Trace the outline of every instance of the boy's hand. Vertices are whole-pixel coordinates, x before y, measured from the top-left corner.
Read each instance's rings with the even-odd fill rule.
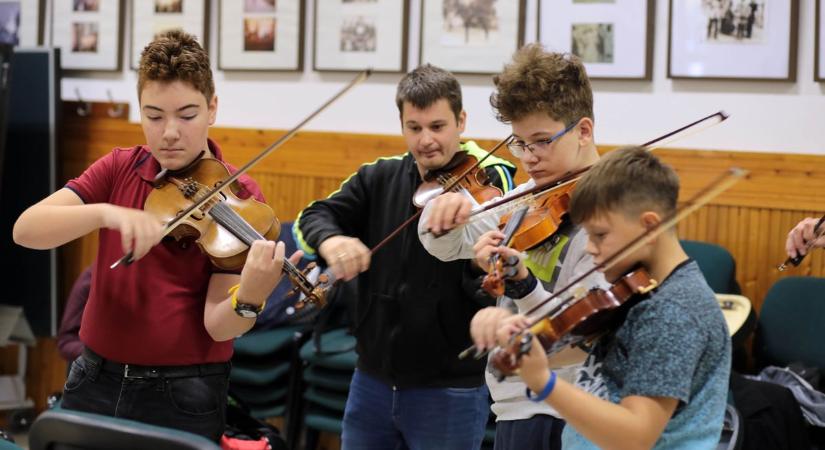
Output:
[[[371,256],[370,250],[357,238],[339,235],[328,238],[322,242],[319,248],[319,253],[327,263],[336,278],[344,281],[348,281],[352,279],[369,268]]]
[[[111,205],[107,205],[108,207],[103,210],[102,220],[104,228],[118,230],[121,234],[123,254],[132,252],[133,260],[138,260],[144,256],[156,245],[162,240],[164,226],[156,216],[148,212],[142,210]]]
[[[531,348],[527,354],[522,356],[519,373],[522,379],[531,391],[538,393],[543,390],[550,376],[550,372],[545,351],[538,339],[533,337]]]
[[[799,222],[788,234],[786,242],[786,251],[789,257],[795,257],[806,254],[808,249],[808,243],[810,242],[811,248],[816,247],[825,247],[825,236],[821,236],[816,238],[814,230],[819,219],[815,218],[806,218]]]
[[[467,223],[473,204],[465,195],[459,193],[449,192],[438,196],[428,202],[429,214],[426,226],[432,234],[438,235],[442,233],[453,229],[460,225]]]
[[[515,269],[515,274],[507,278],[515,280],[523,280],[529,275],[528,271],[521,258],[521,253],[512,248],[498,246],[504,238],[504,234],[498,230],[493,230],[487,232],[480,236],[473,248],[476,256],[476,262],[478,266],[489,272],[493,269],[489,265],[490,256],[494,254],[498,254],[506,261],[508,258],[515,257],[517,262]]]
[[[285,243],[262,240],[255,240],[247,253],[246,261],[241,273],[241,280],[237,297],[246,303],[261,304],[266,300],[281,279],[285,253]],[[290,262],[296,265],[303,255],[302,251],[296,251],[290,258]]]
[[[478,311],[471,320],[470,329],[471,338],[478,351],[482,351],[494,348],[497,342],[497,332],[502,322],[509,317],[513,316],[513,313],[506,309],[497,307],[488,307]]]

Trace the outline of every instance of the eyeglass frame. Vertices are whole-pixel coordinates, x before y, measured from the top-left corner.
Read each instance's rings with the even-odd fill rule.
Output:
[[[514,157],[521,158],[525,153],[525,149],[535,155],[535,150],[534,146],[538,145],[542,147],[551,145],[554,142],[559,139],[574,128],[580,123],[581,119],[579,119],[559,132],[546,139],[540,139],[528,144],[526,143],[521,144],[513,142],[514,138],[509,142],[507,144],[507,148]]]

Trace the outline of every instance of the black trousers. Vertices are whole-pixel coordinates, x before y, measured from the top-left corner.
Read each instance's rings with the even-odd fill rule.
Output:
[[[224,431],[229,370],[229,363],[225,363],[226,371],[216,370],[213,364],[207,375],[179,376],[188,371],[179,369],[167,373],[171,376],[165,376],[163,367],[151,370],[139,368],[125,376],[123,371],[112,370],[115,365],[108,362],[102,364],[86,356],[81,356],[72,363],[64,389],[62,408],[122,418],[194,433],[218,442]],[[187,366],[197,373],[197,366]]]

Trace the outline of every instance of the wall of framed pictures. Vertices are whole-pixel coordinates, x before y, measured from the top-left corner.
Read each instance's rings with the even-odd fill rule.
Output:
[[[619,144],[642,142],[698,117],[722,109],[732,116],[726,123],[677,144],[682,147],[808,153],[825,152],[825,129],[818,124],[825,101],[824,68],[823,0],[745,0],[746,7],[756,3],[750,39],[747,35],[750,11],[744,10],[742,20],[724,19],[711,26],[712,0],[680,0],[672,11],[670,1],[588,0],[524,0],[521,20],[523,42],[556,43],[546,31],[556,29],[567,43],[558,44],[584,56],[593,81],[599,144]],[[424,55],[449,54],[451,44],[471,50],[486,33],[476,18],[469,27],[463,27],[463,17],[450,1],[467,4],[476,0],[409,0],[403,9],[389,9],[389,0],[203,0],[208,25],[204,31],[213,61],[217,91],[221,100],[218,125],[287,130],[329,97],[375,55],[380,43],[370,41],[383,23],[399,24],[387,41],[391,57],[376,58],[387,66],[307,125],[310,130],[395,134],[399,133],[398,114],[393,99],[402,72],[418,65]],[[784,50],[781,72],[770,76],[734,74],[729,78],[708,73],[683,76],[676,61],[667,59],[676,51],[669,40],[682,24],[693,23],[694,35],[703,36],[705,45],[745,50],[766,45]],[[489,53],[464,67],[460,57],[440,62],[460,74],[468,118],[466,136],[494,139],[508,133],[509,127],[496,121],[488,105],[492,87],[490,74],[498,71],[510,55]],[[134,91],[135,73],[130,62],[122,62],[119,74],[88,78],[81,74],[63,79],[66,99],[75,99],[76,86],[85,99],[106,101],[110,90],[115,100],[138,104]],[[496,0],[477,4],[479,11],[495,18],[500,35],[506,17],[516,17],[514,5],[523,6],[521,1]],[[44,0],[46,42],[53,42],[53,7],[62,0]],[[773,28],[793,24],[792,9],[796,8],[798,37],[792,47],[790,28]],[[796,48],[796,81],[787,80],[792,49]],[[132,57],[131,31],[120,44],[126,58]],[[133,0],[125,0],[123,21],[132,24]],[[801,127],[807,132],[788,136],[773,130]],[[614,8],[639,7],[628,16],[616,15]],[[256,19],[255,32],[243,22],[248,18]],[[626,33],[627,23],[635,23],[637,34]],[[263,37],[259,42],[245,39],[247,33]],[[138,109],[132,106],[130,120],[138,121]],[[612,37],[613,51],[602,49]],[[708,27],[712,36],[720,42],[707,42]],[[297,12],[292,5],[302,3],[305,10]],[[782,112],[769,116],[759,112],[768,110]],[[743,0],[721,0],[736,6]],[[573,48],[574,35],[582,43]],[[269,39],[270,19],[275,30]],[[428,40],[441,48],[426,47]],[[224,12],[230,3],[235,10]]]

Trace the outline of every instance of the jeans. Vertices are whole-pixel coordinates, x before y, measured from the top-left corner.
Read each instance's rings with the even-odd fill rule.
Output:
[[[124,378],[122,374],[105,371],[81,356],[72,363],[64,389],[62,408],[121,418],[181,430],[200,435],[217,442],[223,433],[225,425],[225,415],[229,373],[213,375],[172,378]]]
[[[342,450],[472,450],[480,448],[489,414],[488,392],[485,384],[474,388],[411,388],[397,389],[362,371],[356,370],[351,383],[343,421]]]
[[[537,415],[527,419],[496,422],[496,433],[494,450],[558,450],[562,449],[561,436],[565,424],[564,420],[548,415]]]

